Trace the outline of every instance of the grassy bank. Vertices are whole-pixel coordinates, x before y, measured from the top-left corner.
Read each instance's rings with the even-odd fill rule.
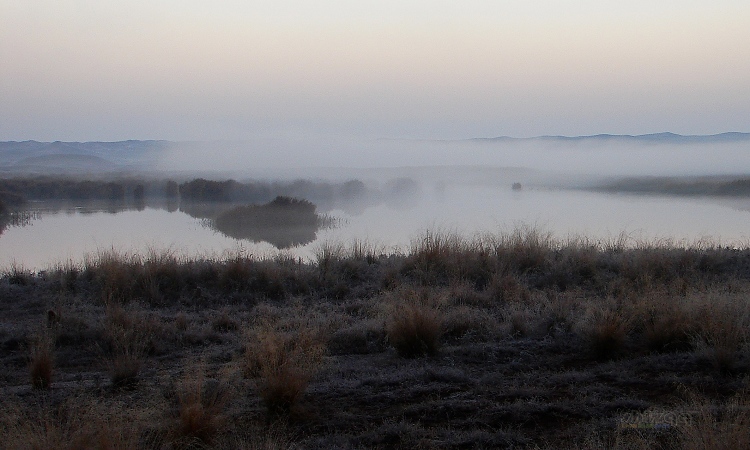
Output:
[[[448,233],[423,233],[405,253],[388,253],[364,242],[322,246],[311,264],[283,256],[262,260],[241,254],[227,260],[186,260],[172,254],[128,255],[104,252],[79,265],[62,265],[37,274],[11,267],[0,279],[0,362],[3,366],[0,441],[10,448],[717,448],[743,448],[750,439],[747,374],[750,369],[750,250],[714,247],[686,248],[654,244],[632,247],[620,242],[558,242],[538,230],[518,230],[509,234],[470,239]]]

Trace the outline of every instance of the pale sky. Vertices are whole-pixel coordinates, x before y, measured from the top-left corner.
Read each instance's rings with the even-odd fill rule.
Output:
[[[750,3],[746,0],[585,0],[567,1],[317,0],[313,1],[79,0],[0,0],[0,140],[110,140],[139,139],[203,140],[314,136],[455,139],[496,136],[577,135],[605,133],[636,134],[669,131],[684,134],[710,134],[728,131],[750,131]]]

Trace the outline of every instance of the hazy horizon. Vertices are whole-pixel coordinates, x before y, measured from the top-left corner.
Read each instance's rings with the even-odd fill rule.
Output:
[[[189,141],[286,139],[461,139],[502,136],[525,137],[545,135],[646,134],[666,131],[688,135],[749,131],[750,99],[750,3],[738,1],[593,2],[507,1],[429,2],[425,0],[345,2],[341,0],[224,2],[173,1],[94,2],[41,0],[28,2],[0,1],[0,141],[115,141],[133,139]]]

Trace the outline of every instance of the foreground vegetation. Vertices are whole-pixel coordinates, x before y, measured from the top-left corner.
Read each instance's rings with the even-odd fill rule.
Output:
[[[80,264],[67,263],[36,274],[11,266],[0,279],[0,403],[0,443],[9,448],[639,448],[746,448],[750,440],[747,375],[750,370],[750,250],[710,246],[680,248],[667,244],[630,245],[625,239],[608,242],[557,242],[538,230],[525,229],[468,240],[449,233],[423,233],[405,253],[387,252],[363,242],[320,247],[315,262],[306,262],[283,255],[265,260],[242,254],[223,260],[185,260],[173,254],[128,255],[104,252]]]

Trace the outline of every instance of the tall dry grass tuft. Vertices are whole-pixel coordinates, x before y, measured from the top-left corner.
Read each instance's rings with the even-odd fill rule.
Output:
[[[161,448],[158,437],[147,424],[154,419],[152,410],[135,408],[120,403],[106,404],[102,401],[87,397],[75,396],[55,406],[46,403],[40,404],[25,402],[22,406],[19,402],[6,398],[0,406],[0,435],[2,448],[18,450],[38,450],[42,449],[71,450],[87,449],[130,450],[145,448]]]
[[[50,387],[54,368],[54,339],[49,332],[40,332],[34,339],[31,345],[29,368],[31,383],[32,387],[38,389],[46,389]]]
[[[137,284],[134,267],[140,264],[140,260],[137,256],[120,253],[114,249],[106,251],[101,251],[93,257],[86,256],[84,272],[95,281],[100,290],[101,298],[103,303],[127,303],[134,297],[135,289]]]
[[[107,361],[106,363],[110,376],[113,387],[128,387],[133,385],[137,382],[140,371],[151,340],[151,330],[143,317],[138,312],[126,310],[120,304],[109,303],[106,308],[104,324],[104,334],[106,338],[105,350]]]
[[[518,225],[513,231],[497,236],[487,237],[488,245],[494,248],[495,255],[506,264],[521,273],[541,267],[546,262],[547,258],[558,245],[553,238],[552,233],[543,231],[538,227],[530,225]]]
[[[212,445],[219,434],[226,425],[226,417],[224,412],[232,394],[225,380],[206,378],[206,372],[205,363],[186,363],[187,370],[177,384],[178,415],[174,429],[176,442],[188,446],[196,444],[201,445]]]
[[[631,330],[632,318],[625,312],[615,307],[603,305],[592,305],[579,323],[578,328],[579,335],[585,340],[587,347],[593,358],[600,360],[612,359],[618,357],[625,349],[628,336]]]
[[[445,318],[438,301],[433,297],[433,293],[428,290],[417,291],[413,289],[406,289],[392,294],[388,306],[390,310],[386,325],[386,330],[389,342],[393,345],[399,355],[409,358],[436,354],[439,348],[439,343]]]
[[[26,269],[23,265],[19,264],[14,261],[11,265],[9,269],[7,269],[2,273],[1,277],[7,279],[9,284],[15,285],[19,285],[24,286],[30,284],[34,278],[34,274],[30,270]]]
[[[708,400],[699,398],[694,393],[685,410],[691,411],[691,420],[680,422],[677,427],[680,434],[680,448],[687,450],[736,450],[750,448],[750,403],[747,398],[747,392],[741,392],[722,404],[715,404]]]
[[[693,337],[698,330],[697,318],[690,310],[690,305],[681,299],[662,295],[646,297],[643,301],[635,305],[632,312],[636,326],[641,333],[641,338],[645,349],[651,352],[661,352],[686,351],[691,349]]]
[[[315,262],[320,274],[321,279],[327,279],[332,276],[336,265],[340,260],[344,258],[345,252],[344,246],[340,243],[334,242],[325,242],[318,247],[315,252]]]
[[[219,279],[218,281],[220,285],[225,291],[229,292],[242,290],[243,286],[247,284],[253,273],[255,261],[251,255],[247,255],[240,252],[234,257],[227,260],[223,265],[223,269],[218,275]]]
[[[369,264],[374,264],[382,256],[387,254],[385,246],[372,243],[365,240],[353,240],[350,245],[347,252],[347,257],[354,260],[367,262]]]
[[[245,374],[254,379],[260,396],[271,415],[288,414],[300,400],[312,378],[321,368],[326,347],[320,333],[313,329],[305,328],[294,331],[279,329],[269,324],[265,324],[248,331],[245,352]]]
[[[746,302],[744,295],[718,294],[711,294],[696,303],[696,311],[698,326],[695,345],[698,352],[707,357],[720,372],[730,372],[734,370],[750,338],[750,307]]]
[[[145,259],[142,263],[142,270],[140,274],[140,288],[147,301],[152,305],[158,305],[177,300],[180,296],[187,277],[184,272],[188,265],[177,257],[175,251],[171,250],[158,251],[150,248]]]
[[[298,448],[294,443],[290,435],[292,432],[282,424],[280,427],[278,422],[262,427],[245,427],[241,430],[234,430],[226,439],[221,442],[217,442],[216,448],[220,450],[290,450]]]

